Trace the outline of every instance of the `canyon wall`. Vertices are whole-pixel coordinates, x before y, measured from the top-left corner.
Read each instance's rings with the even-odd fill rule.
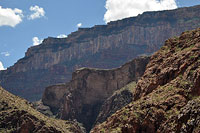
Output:
[[[140,55],[147,55],[151,54],[157,50],[163,45],[165,40],[169,38],[177,35],[186,30],[194,29],[200,26],[200,6],[194,6],[196,7],[182,8],[174,10],[153,12],[146,12],[136,17],[128,18],[119,21],[111,22],[106,25],[98,25],[91,28],[79,28],[77,32],[72,33],[66,38],[55,38],[49,37],[43,41],[40,45],[29,48],[26,53],[24,58],[21,59],[11,67],[4,71],[0,71],[0,85],[9,91],[20,96],[32,101],[39,100],[41,97],[45,87],[56,84],[63,83],[70,81],[72,72],[77,69],[83,67],[89,67],[106,69],[115,68]]]
[[[54,113],[59,115],[59,118],[67,120],[72,119],[77,119],[78,122],[83,123],[84,127],[89,131],[94,123],[96,119],[99,112],[100,108],[106,99],[112,95],[115,91],[120,89],[129,83],[133,81],[137,81],[143,74],[145,70],[146,66],[149,61],[150,57],[141,57],[133,60],[116,69],[107,70],[87,68],[78,69],[73,73],[71,81],[65,84],[51,86],[46,88],[42,100],[43,104],[49,106]]]
[[[132,87],[133,97],[132,102],[123,108],[119,110],[114,114],[108,118],[103,122],[97,125],[92,129],[91,133],[99,133],[103,132],[116,133],[116,132],[123,133],[134,133],[141,132],[156,133],[160,132],[165,133],[173,132],[198,133],[200,130],[200,71],[200,28],[191,31],[183,32],[179,37],[175,37],[167,40],[164,45],[159,51],[152,55],[151,59],[146,68],[144,74],[137,83],[135,87]]]

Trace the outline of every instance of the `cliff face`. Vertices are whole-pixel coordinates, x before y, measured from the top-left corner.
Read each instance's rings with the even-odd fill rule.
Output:
[[[11,132],[16,133],[30,133],[28,132],[35,133],[41,132],[56,133],[82,133],[86,132],[84,130],[78,123],[74,122],[59,120],[54,119],[43,115],[32,108],[32,105],[27,102],[27,101],[20,98],[11,94],[0,87],[0,132],[5,133]]]
[[[105,100],[101,107],[97,118],[95,124],[94,122],[93,126],[104,122],[109,117],[117,111],[124,107],[130,103],[132,102],[133,96],[132,87],[133,89],[136,85],[136,82],[134,81],[132,82],[120,89],[114,92],[112,96],[111,96]]]
[[[133,60],[127,63],[119,68],[109,70],[105,70],[85,68],[76,70],[73,74],[72,79],[70,82],[62,85],[58,85],[47,87],[43,95],[42,102],[46,105],[50,107],[54,113],[59,113],[61,119],[77,119],[78,122],[83,123],[87,130],[91,129],[91,128],[94,123],[99,112],[99,110],[104,101],[113,94],[113,92],[121,88],[126,85],[132,81],[137,81],[143,74],[146,66],[149,60],[149,57],[141,57]]]
[[[108,118],[105,122],[98,125],[91,131],[91,133],[106,132],[124,132],[128,133],[145,132],[153,133],[158,132],[168,133],[171,132],[187,132],[196,133],[200,131],[200,116],[199,114],[200,98],[200,34],[200,29],[195,30],[182,33],[180,37],[177,37],[167,40],[162,48],[152,56],[143,76],[138,82],[136,86],[132,88],[133,92],[133,102],[128,105],[115,113],[115,114]]]
[[[171,37],[179,34],[183,31],[196,28],[200,26],[200,5],[195,7],[185,8],[170,11],[148,12],[142,14],[136,17],[129,18],[114,22],[112,22],[107,25],[94,26],[93,28],[80,28],[78,31],[71,34],[66,38],[61,39],[49,37],[43,41],[41,45],[29,48],[25,55],[25,57],[21,59],[13,66],[4,71],[0,71],[0,84],[5,88],[11,92],[30,100],[37,100],[41,98],[41,95],[45,87],[53,84],[64,83],[70,80],[72,72],[76,69],[82,67],[93,67],[106,69],[119,67],[121,65],[137,56],[143,54],[151,54],[161,47],[165,40]]]

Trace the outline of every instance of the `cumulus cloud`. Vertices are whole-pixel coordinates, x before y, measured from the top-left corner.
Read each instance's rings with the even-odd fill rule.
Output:
[[[10,54],[9,52],[1,52],[1,55],[3,55],[7,57],[11,55]]]
[[[142,13],[146,11],[153,11],[166,10],[173,9],[177,8],[176,0],[107,0],[106,3],[105,7],[107,10],[105,14],[104,15],[104,21],[107,23],[111,21],[113,21],[121,19],[128,17],[137,16],[137,15]]]
[[[39,39],[38,37],[33,37],[32,39],[33,43],[33,47],[34,46],[38,45],[42,43],[43,39]]]
[[[33,12],[29,17],[28,15],[28,19],[31,20],[32,20],[43,17],[45,16],[45,12],[43,8],[36,5],[35,6],[31,6],[29,10]]]
[[[0,70],[5,70],[5,69],[2,62],[0,60]]]
[[[82,23],[78,23],[77,26],[79,29],[82,25]]]
[[[23,15],[23,11],[17,8],[13,9],[9,8],[2,8],[0,5],[0,26],[9,26],[14,27],[18,24],[22,22]]]
[[[56,37],[58,38],[66,38],[68,36],[64,34],[61,34]]]

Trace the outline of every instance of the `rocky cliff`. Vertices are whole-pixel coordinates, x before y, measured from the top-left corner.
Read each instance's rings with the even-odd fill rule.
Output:
[[[133,92],[132,87],[133,89],[136,85],[136,82],[134,81],[132,82],[120,89],[114,92],[113,95],[106,99],[102,105],[100,109],[99,113],[96,119],[96,121],[93,125],[93,126],[104,122],[109,117],[117,111],[124,107],[130,103],[132,102],[133,96]]]
[[[110,68],[116,68],[137,56],[143,54],[151,54],[160,48],[166,39],[179,34],[183,31],[196,28],[200,26],[200,6],[196,6],[194,7],[184,8],[168,11],[150,12],[146,12],[139,16],[125,19],[107,24],[108,25],[100,25],[89,28],[79,28],[79,30],[71,34],[66,38],[59,39],[50,37],[44,40],[40,45],[29,48],[25,55],[25,57],[21,59],[13,66],[4,71],[0,71],[0,84],[5,88],[11,92],[32,101],[40,99],[45,87],[53,84],[64,83],[70,80],[72,72],[76,69],[81,67]]]
[[[157,133],[161,132],[166,133],[173,132],[194,133],[198,133],[200,130],[200,109],[199,111],[200,103],[200,28],[195,30],[182,33],[180,37],[175,37],[170,39],[166,41],[164,46],[157,52],[152,56],[143,76],[138,82],[136,86],[132,88],[133,92],[133,102],[128,105],[115,113],[104,122],[96,126],[91,132],[92,133],[105,132],[114,133],[118,132],[121,133],[133,133],[140,132]]]
[[[149,61],[149,57],[139,57],[125,64],[119,68],[108,70],[103,69],[103,70],[99,69],[85,68],[79,69],[74,72],[72,76],[72,80],[65,84],[51,86],[46,88],[42,100],[43,104],[49,106],[54,113],[58,113],[61,119],[66,119],[64,120],[72,119],[76,119],[78,122],[83,123],[84,127],[89,131],[94,123],[99,112],[101,106],[105,100],[109,97],[116,91],[133,81],[137,81],[143,74],[145,70],[146,66]]]
[[[32,105],[25,100],[11,94],[0,87],[0,132],[3,133],[30,133],[28,132],[35,133],[41,132],[56,133],[83,133],[86,131],[76,122],[59,120],[47,117],[41,114],[32,108]]]

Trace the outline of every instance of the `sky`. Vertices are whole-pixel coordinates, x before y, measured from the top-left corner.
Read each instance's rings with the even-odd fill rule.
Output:
[[[49,36],[62,38],[75,31],[80,27],[91,27],[95,25],[100,25],[105,24],[109,22],[133,16],[137,16],[145,11],[166,10],[174,9],[180,7],[192,6],[200,4],[200,0],[0,0],[0,70],[3,70],[17,62],[20,58],[24,57],[26,50],[32,46],[39,45],[43,39],[49,37]]]

